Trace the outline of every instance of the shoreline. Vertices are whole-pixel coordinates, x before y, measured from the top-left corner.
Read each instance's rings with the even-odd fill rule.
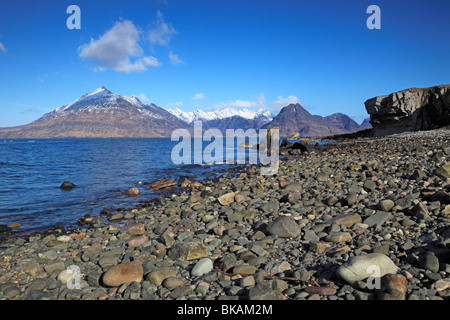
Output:
[[[356,300],[400,298],[411,300],[450,300],[450,288],[442,289],[450,280],[450,217],[448,200],[450,180],[435,173],[450,160],[450,130],[438,130],[433,132],[405,134],[400,136],[355,139],[313,148],[311,152],[284,157],[280,162],[280,170],[275,176],[260,176],[256,165],[238,165],[234,174],[226,173],[222,176],[198,181],[193,189],[185,182],[190,192],[154,197],[152,206],[124,210],[121,222],[113,224],[102,215],[92,217],[90,228],[82,227],[65,234],[10,238],[3,243],[4,250],[0,251],[0,299],[8,300],[37,299],[76,299],[175,300],[179,299],[212,300],[220,299],[249,300]],[[368,256],[380,254],[386,257],[399,269],[394,279],[382,278],[382,290],[370,290],[362,279],[352,282],[337,276],[342,265],[351,264],[353,256]],[[63,272],[73,265],[80,267],[80,289],[68,288]],[[130,270],[120,284],[108,282],[115,270],[127,266]]]

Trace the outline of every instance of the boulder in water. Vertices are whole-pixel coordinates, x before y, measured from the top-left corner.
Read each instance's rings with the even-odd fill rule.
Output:
[[[64,181],[61,185],[60,188],[63,190],[70,190],[77,186],[75,184],[68,181]]]

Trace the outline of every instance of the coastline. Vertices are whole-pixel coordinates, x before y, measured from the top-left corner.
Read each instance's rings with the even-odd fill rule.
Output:
[[[207,300],[225,299],[250,300],[364,300],[393,298],[383,292],[397,292],[406,282],[406,290],[395,297],[411,300],[450,300],[450,290],[438,286],[450,282],[449,185],[449,178],[437,171],[450,160],[450,130],[437,130],[431,132],[396,135],[391,137],[344,139],[338,143],[313,148],[311,152],[283,157],[280,162],[280,170],[275,176],[261,176],[256,165],[236,166],[220,177],[198,181],[192,185],[185,181],[185,187],[177,194],[164,195],[148,201],[149,205],[120,212],[123,218],[108,220],[108,214],[90,217],[91,227],[70,230],[68,234],[50,234],[12,238],[2,244],[5,250],[0,251],[0,299],[26,300],[43,299],[81,300],[114,299],[137,300],[169,300],[184,299]],[[401,280],[383,282],[383,290],[370,290],[362,279],[351,285],[336,275],[336,271],[353,256],[383,254],[396,266]],[[126,273],[123,284],[105,283],[105,275],[125,265],[136,268]],[[79,288],[68,288],[63,272],[73,265],[80,269]]]

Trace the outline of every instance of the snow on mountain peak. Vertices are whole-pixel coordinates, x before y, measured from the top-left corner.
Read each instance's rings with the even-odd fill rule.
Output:
[[[224,109],[213,111],[204,111],[199,109],[189,112],[185,112],[177,108],[172,109],[166,109],[171,113],[180,119],[188,123],[198,120],[206,120],[206,121],[223,119],[235,116],[238,116],[243,118],[252,120],[259,119],[263,119],[272,120],[272,114],[268,111],[261,109],[254,110],[226,108]]]
[[[150,105],[146,105],[141,102],[137,96],[121,96],[110,91],[103,86],[102,86],[93,91],[85,94],[71,103],[66,105],[63,105],[44,115],[43,119],[49,116],[60,115],[64,114],[65,112],[90,111],[101,109],[128,108],[134,108],[142,114],[148,116],[156,118],[160,117],[157,112],[151,111],[155,108]]]

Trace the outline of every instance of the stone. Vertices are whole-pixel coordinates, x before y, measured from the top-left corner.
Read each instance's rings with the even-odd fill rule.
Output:
[[[35,277],[44,272],[46,272],[45,271],[42,265],[35,261],[31,261],[23,266],[22,270],[27,274],[32,276]]]
[[[22,226],[21,224],[16,222],[17,223],[11,223],[13,224],[9,225],[9,228],[14,229],[20,228]]]
[[[301,228],[292,216],[278,216],[268,227],[268,232],[273,235],[275,235],[281,238],[297,238],[301,232]]]
[[[273,289],[269,286],[264,284],[257,284],[257,285],[249,289],[248,294],[248,299],[251,300],[276,300],[277,296]]]
[[[381,287],[380,300],[405,300],[406,293],[408,288],[406,279],[403,275],[397,274],[386,274],[381,277]]]
[[[55,270],[59,270],[61,271],[65,269],[65,265],[63,261],[58,261],[51,263],[44,266],[44,269],[47,274],[52,274]]]
[[[440,177],[444,179],[450,177],[450,162],[447,162],[446,164],[436,169],[435,174]]]
[[[435,273],[439,271],[439,260],[437,256],[432,252],[428,252],[418,260],[421,267],[432,272],[436,272]]]
[[[187,285],[188,284],[185,280],[175,277],[170,277],[165,279],[164,279],[162,283],[162,286],[168,289]]]
[[[338,243],[347,242],[353,239],[350,233],[348,232],[335,232],[328,235],[323,239],[328,242]]]
[[[352,206],[356,204],[358,202],[358,198],[356,194],[352,193],[353,194],[349,194],[344,200],[344,204],[348,206]]]
[[[139,236],[128,241],[128,246],[133,247],[137,247],[147,242],[148,238],[147,236],[141,235],[143,236]]]
[[[75,184],[68,181],[64,181],[60,186],[61,189],[64,190],[70,190],[77,186]]]
[[[373,192],[376,188],[377,186],[375,182],[371,180],[366,180],[364,183],[363,188],[368,192]]]
[[[207,258],[203,258],[199,260],[191,271],[191,275],[194,276],[201,276],[205,274],[210,272],[213,268],[213,263],[211,259]]]
[[[445,278],[447,279],[443,279],[437,280],[437,281],[433,283],[432,288],[436,289],[439,292],[446,290],[450,288],[450,278]]]
[[[143,275],[143,267],[140,261],[130,261],[128,262],[124,262],[115,266],[114,266],[104,273],[102,280],[105,285],[112,287],[117,287],[125,283],[128,285],[134,281],[138,282],[142,281]]]
[[[233,273],[244,275],[251,275],[255,274],[257,270],[255,266],[249,265],[241,265],[233,267],[232,272]]]
[[[193,260],[205,257],[208,255],[208,250],[202,242],[196,241],[187,241],[183,242],[178,242],[173,245],[170,249],[168,255],[170,259],[183,261],[188,260]]]
[[[71,237],[67,235],[62,235],[58,237],[57,236],[56,240],[62,242],[68,242],[72,240],[72,237]]]
[[[377,211],[376,213],[370,216],[362,222],[370,227],[376,226],[374,227],[380,226],[385,222],[392,218],[392,214],[388,212],[382,211]]]
[[[234,199],[236,194],[234,192],[230,192],[230,193],[225,194],[221,196],[218,198],[218,202],[223,206],[229,205],[230,204],[234,202]]]
[[[256,284],[255,277],[253,276],[248,276],[244,277],[239,280],[239,284],[241,287],[245,287],[254,286]]]
[[[146,280],[150,281],[153,284],[158,286],[162,284],[165,279],[172,277],[176,277],[176,271],[169,267],[163,267],[151,272],[146,276]]]
[[[310,295],[317,294],[323,296],[328,296],[335,295],[337,291],[336,288],[330,287],[308,287],[304,289],[302,289]]]
[[[127,190],[122,192],[122,194],[128,195],[131,196],[136,196],[140,194],[140,190],[136,187],[132,187]]]
[[[381,201],[378,206],[381,211],[385,211],[386,212],[391,210],[395,205],[395,204],[392,200],[388,199]]]
[[[344,225],[349,228],[350,227],[357,223],[361,223],[362,219],[360,215],[356,213],[350,213],[352,214],[348,214],[334,217],[325,221],[324,220],[324,224],[329,225],[335,224],[340,225]]]
[[[336,275],[347,282],[352,285],[357,281],[360,281],[374,275],[375,272],[374,269],[380,273],[376,272],[377,275],[382,276],[388,273],[396,274],[399,268],[394,264],[390,258],[385,255],[378,253],[372,253],[368,254],[350,257],[347,261],[336,270]]]
[[[129,240],[134,237],[144,235],[146,232],[145,225],[141,223],[131,221],[129,222],[128,222],[126,226],[122,227],[119,231],[117,238],[121,240]]]
[[[286,261],[270,261],[269,264],[268,262],[264,268],[264,271],[268,274],[274,275],[278,273],[281,273],[285,271],[290,271],[291,269],[291,265]]]
[[[338,202],[339,200],[336,196],[332,196],[328,198],[326,202],[329,206],[332,206]]]
[[[158,190],[172,186],[178,184],[172,179],[161,179],[155,182],[154,182],[150,185],[150,189],[154,190]]]

